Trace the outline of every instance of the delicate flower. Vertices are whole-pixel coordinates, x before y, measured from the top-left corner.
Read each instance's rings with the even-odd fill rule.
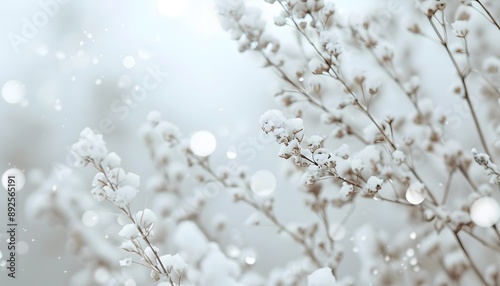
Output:
[[[129,257],[119,261],[120,266],[123,267],[127,267],[131,265],[132,263],[132,258]]]

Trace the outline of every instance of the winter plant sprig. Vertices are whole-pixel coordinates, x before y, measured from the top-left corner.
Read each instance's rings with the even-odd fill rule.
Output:
[[[79,141],[71,147],[78,159],[74,165],[81,166],[91,165],[98,171],[93,180],[91,193],[97,201],[108,201],[115,207],[131,222],[125,225],[118,234],[126,240],[120,247],[126,251],[137,255],[143,260],[134,262],[131,257],[119,261],[121,266],[128,266],[133,263],[141,264],[151,270],[151,278],[156,281],[164,279],[174,286],[174,276],[178,276],[179,286],[186,264],[181,256],[177,254],[173,256],[169,254],[159,256],[159,249],[151,243],[156,216],[149,208],[135,213],[131,209],[131,204],[139,190],[139,176],[130,172],[126,173],[121,167],[121,158],[113,152],[108,153],[105,143],[101,135],[94,134],[88,127],[81,132]]]

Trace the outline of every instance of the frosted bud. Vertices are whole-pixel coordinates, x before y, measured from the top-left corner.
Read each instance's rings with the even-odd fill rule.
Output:
[[[126,185],[127,186],[120,187],[116,192],[115,199],[114,197],[114,202],[120,207],[124,207],[132,202],[132,201],[135,197],[138,191],[138,190],[130,186]]]
[[[322,31],[320,34],[320,39],[323,45],[325,45],[329,43],[335,43],[338,41],[338,37],[336,33],[332,31],[328,31],[328,30],[326,31]]]
[[[154,127],[160,123],[161,121],[161,114],[157,111],[151,111],[148,115],[147,117],[147,121]]]
[[[496,74],[499,72],[500,68],[500,61],[498,58],[494,57],[488,57],[483,61],[482,66],[483,70],[484,70],[488,73],[492,74]]]
[[[121,159],[116,153],[112,152],[105,157],[102,163],[103,165],[108,167],[111,169],[116,168],[114,167],[119,167],[121,163]]]
[[[301,118],[289,118],[291,119],[287,119],[285,123],[286,129],[289,133],[295,135],[300,132],[303,131],[304,128],[303,121]]]
[[[361,172],[365,167],[365,165],[361,159],[356,157],[351,160],[351,168],[353,172],[357,174]]]
[[[357,70],[357,69],[352,72],[352,77],[354,81],[355,82],[360,85],[364,82],[366,78],[366,74],[364,70]]]
[[[462,20],[458,20],[451,24],[451,25],[457,37],[464,38],[466,37],[469,31],[468,27],[469,25],[467,21]]]
[[[281,111],[277,110],[268,110],[260,117],[259,122],[263,131],[266,133],[272,132],[275,128],[279,127],[283,127],[286,120]]]
[[[406,158],[405,153],[400,150],[395,150],[392,154],[392,158],[394,163],[399,166],[400,165],[404,163]]]
[[[281,16],[278,16],[274,18],[274,22],[276,26],[284,26],[286,23],[286,18],[280,15]]]
[[[149,209],[145,209],[142,211],[137,212],[136,216],[136,220],[140,227],[145,229],[149,229],[155,222],[156,221],[156,217],[154,213]]]
[[[99,202],[104,200],[105,198],[106,200],[106,194],[102,187],[96,187],[91,190],[91,194],[92,194],[95,200]]]
[[[128,224],[124,226],[118,234],[118,235],[123,237],[124,238],[130,240],[132,240],[138,237],[139,236],[139,232],[136,225],[134,224]]]
[[[321,146],[323,139],[321,136],[315,135],[313,135],[307,139],[308,144],[308,148],[309,148],[311,152],[314,152],[321,147]]]
[[[320,74],[328,70],[328,65],[322,60],[318,58],[314,58],[310,60],[308,64],[309,69],[315,74]]]
[[[354,193],[354,186],[345,182],[344,181],[340,190],[340,195],[346,197]]]
[[[325,46],[326,51],[331,55],[337,58],[342,52],[342,46],[337,42],[333,43],[327,43]]]
[[[375,176],[371,176],[368,180],[365,187],[368,194],[374,194],[378,192],[382,188],[383,180]]]
[[[331,2],[327,2],[323,7],[323,12],[326,17],[329,17],[334,14],[335,10],[335,4]]]
[[[455,14],[455,19],[458,20],[468,21],[470,18],[471,17],[470,8],[466,6],[458,6],[456,11]]]

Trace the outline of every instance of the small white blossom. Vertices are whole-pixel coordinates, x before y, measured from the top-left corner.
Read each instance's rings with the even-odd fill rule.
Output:
[[[120,266],[123,267],[127,267],[131,265],[132,263],[132,258],[129,257],[119,261]]]

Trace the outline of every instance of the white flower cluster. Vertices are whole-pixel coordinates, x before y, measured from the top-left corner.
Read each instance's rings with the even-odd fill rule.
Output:
[[[133,173],[126,173],[121,167],[121,158],[114,152],[108,153],[102,135],[96,135],[87,127],[81,134],[80,140],[72,146],[72,150],[78,159],[75,165],[80,166],[90,164],[98,170],[92,182],[92,194],[97,201],[107,200],[117,207],[130,222],[124,225],[117,235],[127,240],[119,247],[126,251],[137,254],[151,270],[151,276],[153,280],[157,281],[163,278],[173,286],[173,274],[182,277],[183,272],[187,265],[179,255],[170,255],[158,256],[159,249],[153,245],[150,241],[154,234],[153,230],[157,216],[149,209],[145,209],[134,214],[131,210],[131,204],[139,191],[140,177]],[[156,123],[157,131],[165,141],[170,142],[176,139],[177,129],[160,121],[159,117],[152,113],[148,119]],[[130,257],[119,261],[120,266],[130,266],[133,262]]]
[[[79,166],[85,165],[89,163],[95,166],[99,171],[94,177],[92,184],[93,188],[91,192],[94,197],[97,201],[107,200],[112,202],[120,208],[124,208],[130,204],[138,192],[138,188],[140,184],[140,179],[138,175],[130,172],[126,173],[121,167],[121,158],[114,152],[108,153],[104,142],[101,135],[96,135],[87,127],[81,134],[80,140],[72,146],[72,150],[78,159],[75,165]]]

